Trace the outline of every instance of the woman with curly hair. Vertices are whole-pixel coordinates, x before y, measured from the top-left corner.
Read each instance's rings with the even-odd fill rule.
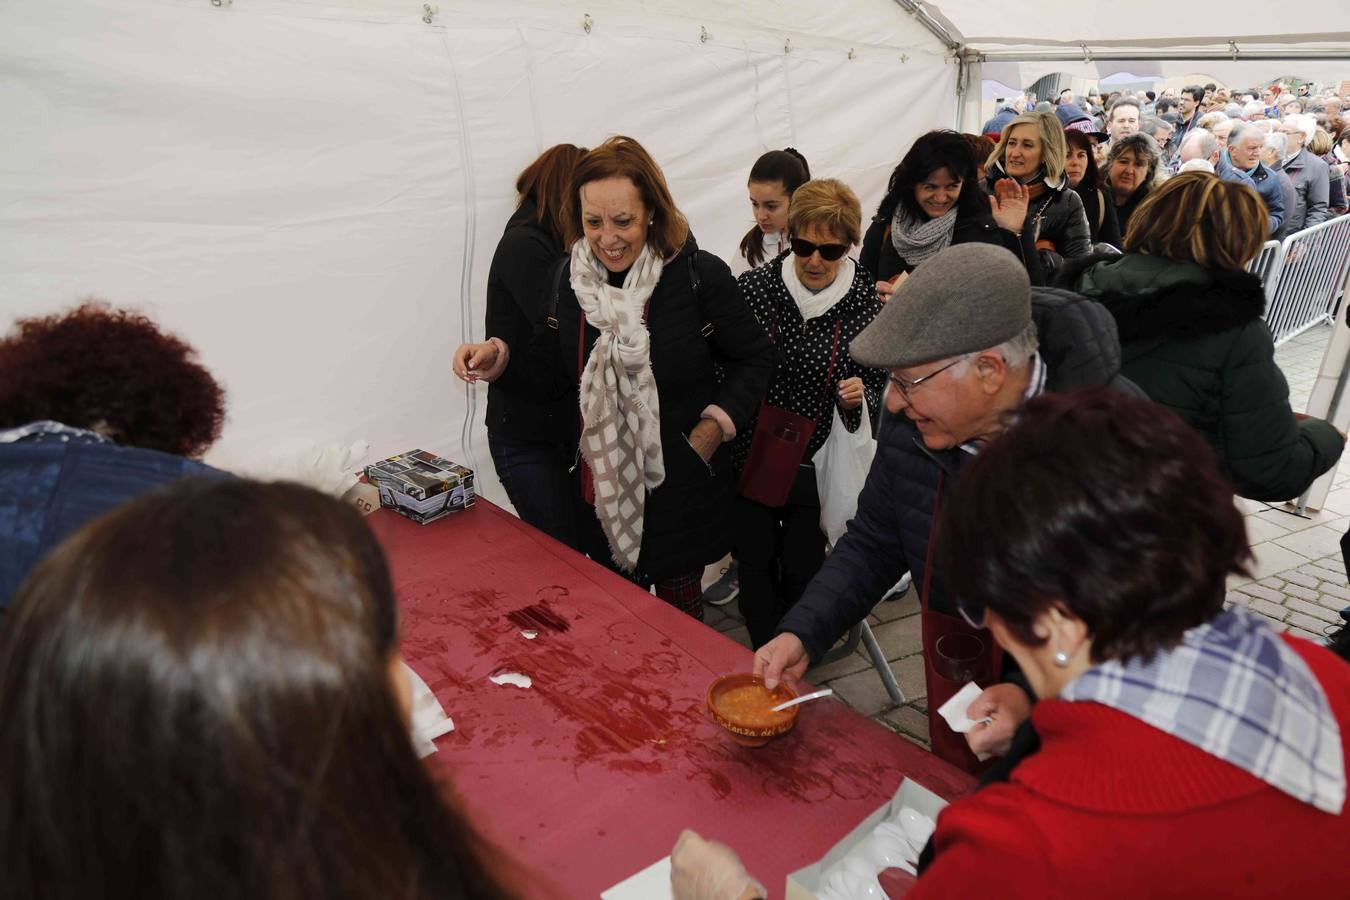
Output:
[[[0,611],[28,572],[48,550],[85,521],[146,490],[188,474],[215,471],[195,461],[218,438],[224,421],[224,392],[186,342],[163,332],[146,316],[91,301],[66,314],[20,320],[11,334],[0,339],[0,494],[11,500],[0,509]]]
[[[1138,133],[1125,136],[1113,142],[1104,167],[1107,184],[1114,207],[1118,225],[1122,235],[1127,233],[1133,213],[1161,180],[1159,173],[1162,157],[1158,144],[1147,134]]]

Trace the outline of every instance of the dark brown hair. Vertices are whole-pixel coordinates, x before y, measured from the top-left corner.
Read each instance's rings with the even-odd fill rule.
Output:
[[[1179,174],[1153,189],[1132,215],[1124,241],[1125,249],[1130,252],[1142,252],[1177,260],[1193,262],[1203,267],[1240,270],[1261,251],[1267,232],[1265,207],[1258,194],[1250,186],[1224,181],[1209,172],[1192,171]]]
[[[688,222],[676,206],[664,176],[652,157],[636,140],[625,136],[614,136],[584,155],[576,169],[568,199],[565,242],[569,247],[583,235],[580,207],[580,191],[589,182],[618,177],[628,178],[636,188],[652,221],[648,229],[648,241],[662,257],[669,258],[683,248],[689,233]]]
[[[943,516],[938,547],[953,597],[994,611],[1020,642],[1034,647],[1044,642],[1031,629],[1038,615],[1058,602],[1083,621],[1091,634],[1094,662],[1149,655],[1178,643],[1184,632],[1221,612],[1227,574],[1245,574],[1249,558],[1244,521],[1205,441],[1167,408],[1101,387],[1037,398],[1020,410],[1014,423],[962,471]]]
[[[993,152],[996,146],[994,140],[984,134],[962,133],[961,136],[969,145],[977,167],[977,176],[979,169],[983,168],[983,163]]]
[[[1091,139],[1081,131],[1065,129],[1066,153],[1066,162],[1068,149],[1076,149],[1087,152],[1087,164],[1085,174],[1076,189],[1087,190],[1095,190],[1100,187],[1100,174],[1095,158],[1094,145]]]
[[[527,199],[535,203],[535,222],[551,234],[561,249],[565,249],[564,243],[568,198],[576,165],[587,151],[572,144],[558,144],[546,150],[518,175],[515,186],[522,205]]]
[[[147,316],[91,301],[65,314],[19,320],[12,334],[0,340],[0,428],[49,419],[77,428],[96,429],[120,444],[191,457],[203,454],[219,436],[224,420],[224,391],[197,359],[194,349],[184,341],[162,331]]]
[[[972,144],[966,136],[951,130],[941,129],[928,132],[918,137],[890,175],[887,192],[880,203],[873,221],[890,222],[898,206],[903,206],[911,219],[921,222],[928,218],[916,199],[916,187],[935,172],[945,169],[952,178],[962,182],[957,201],[960,215],[976,215],[989,212],[989,201],[979,185],[976,160],[971,151]]]
[[[780,183],[790,202],[793,195],[800,186],[810,180],[809,167],[804,156],[794,148],[789,147],[782,150],[769,151],[757,159],[750,172],[748,183]],[[749,230],[740,243],[739,251],[753,269],[765,262],[765,255],[762,231],[757,224]]]
[[[493,898],[505,896],[481,860],[489,852],[463,819],[440,800],[443,793],[416,756],[388,672],[398,643],[395,603],[383,552],[354,509],[300,485],[188,479],[135,500],[77,531],[38,566],[18,592],[0,635],[0,870],[15,896],[80,899],[129,892],[144,898]]]

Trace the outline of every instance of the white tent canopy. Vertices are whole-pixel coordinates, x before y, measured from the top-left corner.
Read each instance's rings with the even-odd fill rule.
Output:
[[[1112,18],[1055,0],[915,7],[909,0],[786,0],[556,3],[531,0],[219,0],[11,0],[0,6],[0,117],[8,132],[0,166],[0,329],[19,316],[59,311],[90,295],[145,310],[193,343],[229,391],[226,435],[208,460],[233,466],[312,445],[369,440],[378,455],[420,445],[488,468],[481,423],[483,388],[466,389],[449,375],[448,354],[461,339],[481,337],[486,274],[498,236],[514,204],[513,178],[543,148],[560,141],[592,145],[617,132],[639,138],[661,163],[701,245],[728,259],[751,222],[743,188],[751,162],[764,150],[795,145],[809,158],[814,175],[842,178],[873,208],[896,161],[915,135],[956,121],[958,77],[977,87],[982,73],[1010,84],[1029,84],[1028,71],[1073,71],[1072,64],[1011,61],[1000,54],[1128,45],[1133,48],[1285,46],[1286,38],[1254,31],[1271,17],[1253,4],[1245,31],[1215,37],[1214,22],[1242,17],[1145,1]],[[1331,41],[1346,55],[1350,8],[1331,6],[1306,19],[1326,31],[1288,39]]]

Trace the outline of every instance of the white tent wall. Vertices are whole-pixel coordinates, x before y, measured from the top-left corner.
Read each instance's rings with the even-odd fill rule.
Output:
[[[956,69],[941,46],[889,0],[818,4],[799,2],[645,4],[441,3],[427,25],[421,3],[236,1],[216,8],[207,0],[11,0],[0,9],[0,117],[7,130],[0,165],[0,329],[17,317],[60,311],[91,295],[143,310],[192,343],[229,392],[226,434],[207,459],[234,468],[322,444],[370,440],[372,458],[419,444],[489,468],[481,422],[485,388],[465,389],[448,372],[448,353],[464,338],[481,338],[486,275],[495,245],[513,205],[514,176],[543,148],[563,140],[589,145],[622,132],[640,139],[661,163],[701,245],[726,258],[751,222],[743,192],[749,165],[766,149],[795,145],[810,158],[814,175],[841,177],[872,207],[901,151],[921,132],[953,121]],[[461,426],[472,415],[473,445],[461,447]]]

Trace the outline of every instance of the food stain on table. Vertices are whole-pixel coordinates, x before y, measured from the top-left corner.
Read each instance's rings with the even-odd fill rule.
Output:
[[[569,623],[545,603],[542,602],[515,610],[507,614],[507,619],[514,624],[524,629],[538,631],[549,631],[560,633],[568,631],[570,627]]]

